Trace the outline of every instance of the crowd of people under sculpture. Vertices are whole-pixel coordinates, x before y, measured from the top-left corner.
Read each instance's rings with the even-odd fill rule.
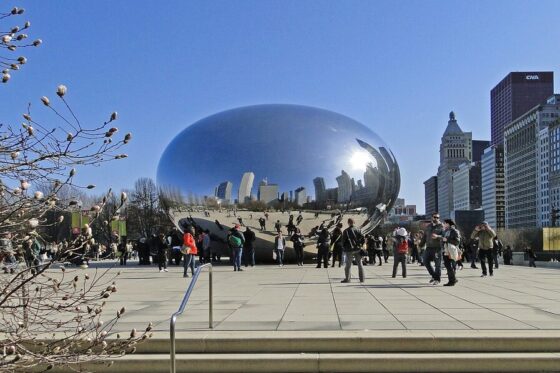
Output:
[[[275,236],[271,255],[280,267],[284,266],[287,241],[291,242],[298,267],[304,265],[304,247],[311,244],[316,246],[316,268],[344,266],[344,283],[351,281],[351,266],[357,265],[359,282],[366,281],[363,266],[387,264],[391,253],[393,258],[392,277],[396,277],[400,265],[403,278],[407,276],[406,265],[415,263],[425,266],[431,278],[430,283],[437,286],[441,281],[441,268],[442,260],[447,273],[448,280],[445,286],[454,286],[457,282],[457,270],[463,269],[463,262],[470,263],[471,268],[479,268],[475,265],[480,262],[482,277],[493,276],[494,269],[499,267],[498,257],[503,256],[504,264],[512,264],[512,251],[509,245],[504,248],[493,229],[485,222],[476,226],[470,237],[462,237],[453,220],[447,219],[441,222],[437,213],[432,215],[430,223],[421,231],[411,234],[403,227],[398,227],[386,236],[362,233],[352,218],[347,219],[345,229],[342,214],[331,213],[331,218],[314,227],[304,236],[299,227],[304,218],[301,213],[296,218],[290,213],[284,236],[284,227],[278,219],[274,224]],[[157,264],[160,272],[168,272],[167,264],[183,265],[183,275],[188,278],[188,269],[194,274],[197,263],[221,262],[221,250],[214,250],[209,230],[201,228],[193,218],[189,216],[181,230],[177,228],[133,242],[127,241],[126,237],[114,237],[113,242],[107,246],[96,244],[88,255],[76,256],[73,264],[82,265],[89,259],[117,258],[121,265],[126,265],[129,258],[138,259],[140,265]],[[28,267],[36,266],[56,255],[57,250],[65,247],[67,241],[48,243],[42,242],[37,236],[31,237],[18,249],[12,247],[10,233],[3,232],[0,236],[0,261],[4,272],[13,272],[19,262],[25,262]],[[234,210],[233,214],[239,222],[227,231],[225,242],[229,251],[230,262],[235,271],[243,271],[242,265],[255,267],[255,251],[256,233],[244,223]],[[266,212],[257,219],[261,231],[265,231],[269,216]],[[529,265],[535,267],[536,254],[528,247],[525,252],[529,260]],[[222,230],[227,229],[216,220],[216,225]]]

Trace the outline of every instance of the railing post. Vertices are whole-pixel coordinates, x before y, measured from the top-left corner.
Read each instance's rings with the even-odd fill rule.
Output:
[[[176,371],[176,358],[175,331],[176,315],[173,315],[170,322],[170,337],[171,341],[170,354],[171,363],[170,370],[171,373],[175,373]]]
[[[176,373],[176,356],[175,325],[178,316],[182,314],[185,308],[194,287],[202,270],[205,268],[209,268],[209,328],[213,329],[213,269],[211,263],[208,263],[198,267],[196,272],[193,276],[192,280],[184,296],[178,311],[171,316],[170,323],[170,373]]]
[[[213,270],[212,266],[210,266],[209,275],[209,328],[212,329],[213,327],[213,278],[212,280],[213,274]]]

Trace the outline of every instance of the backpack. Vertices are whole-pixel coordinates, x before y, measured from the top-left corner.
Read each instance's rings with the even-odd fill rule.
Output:
[[[404,238],[399,238],[397,244],[397,252],[401,254],[405,254],[408,253],[408,241],[407,239],[403,237]]]
[[[240,247],[241,247],[243,243],[241,239],[242,238],[240,238],[233,234],[231,234],[228,240],[230,245],[235,248]]]

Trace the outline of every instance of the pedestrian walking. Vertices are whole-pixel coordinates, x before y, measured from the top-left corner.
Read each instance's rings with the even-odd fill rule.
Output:
[[[441,279],[441,268],[442,252],[441,241],[443,233],[443,226],[439,219],[440,217],[438,212],[432,214],[432,219],[430,224],[426,227],[420,246],[426,245],[426,249],[424,253],[423,263],[431,276],[430,284],[436,285],[440,283]],[[431,266],[433,261],[435,265],[435,269]]]
[[[283,236],[281,231],[278,231],[276,238],[275,236],[275,241],[274,248],[276,253],[276,257],[278,265],[281,267],[284,265],[283,263],[286,244],[286,240]]]
[[[298,265],[299,266],[303,266],[303,261],[304,237],[301,233],[300,229],[296,227],[296,232],[292,235],[290,240],[293,242],[293,245],[296,257],[296,261]]]
[[[244,271],[241,267],[241,261],[244,242],[244,238],[243,234],[239,230],[241,225],[237,224],[232,228],[230,230],[227,239],[230,250],[232,252],[233,258],[232,263],[234,267],[234,271]]]
[[[447,271],[448,278],[448,282],[443,286],[454,286],[458,281],[456,278],[456,271],[454,263],[458,258],[459,254],[460,234],[456,227],[455,222],[451,219],[445,219],[444,222],[444,232],[442,240],[444,244],[444,253],[443,258],[445,267]]]

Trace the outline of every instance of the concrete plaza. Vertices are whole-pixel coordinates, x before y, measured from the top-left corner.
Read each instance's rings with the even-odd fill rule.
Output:
[[[294,265],[277,266],[267,265],[245,268],[243,272],[236,272],[226,264],[214,266],[214,330],[272,331],[293,330],[432,330],[560,330],[560,270],[555,269],[512,266],[500,266],[491,277],[480,278],[480,270],[466,268],[458,272],[459,283],[453,287],[433,286],[428,284],[429,276],[425,268],[414,264],[408,265],[408,278],[391,278],[392,263],[379,266],[366,266],[366,280],[362,285],[355,279],[349,284],[339,283],[343,278],[343,268],[316,269],[311,263],[301,267]],[[109,299],[108,314],[124,305],[128,309],[117,325],[116,330],[129,330],[133,327],[141,328],[149,321],[153,321],[155,331],[169,331],[169,316],[176,311],[192,278],[182,278],[182,267],[170,266],[169,272],[160,273],[156,267],[131,264],[125,267],[116,266],[114,271],[123,271],[117,282],[119,291]],[[177,331],[204,330],[208,328],[208,274],[202,273],[184,314],[178,319]],[[86,271],[94,271],[95,263]],[[353,266],[353,275],[357,275],[357,268]],[[104,261],[101,266],[105,267],[110,264]]]

